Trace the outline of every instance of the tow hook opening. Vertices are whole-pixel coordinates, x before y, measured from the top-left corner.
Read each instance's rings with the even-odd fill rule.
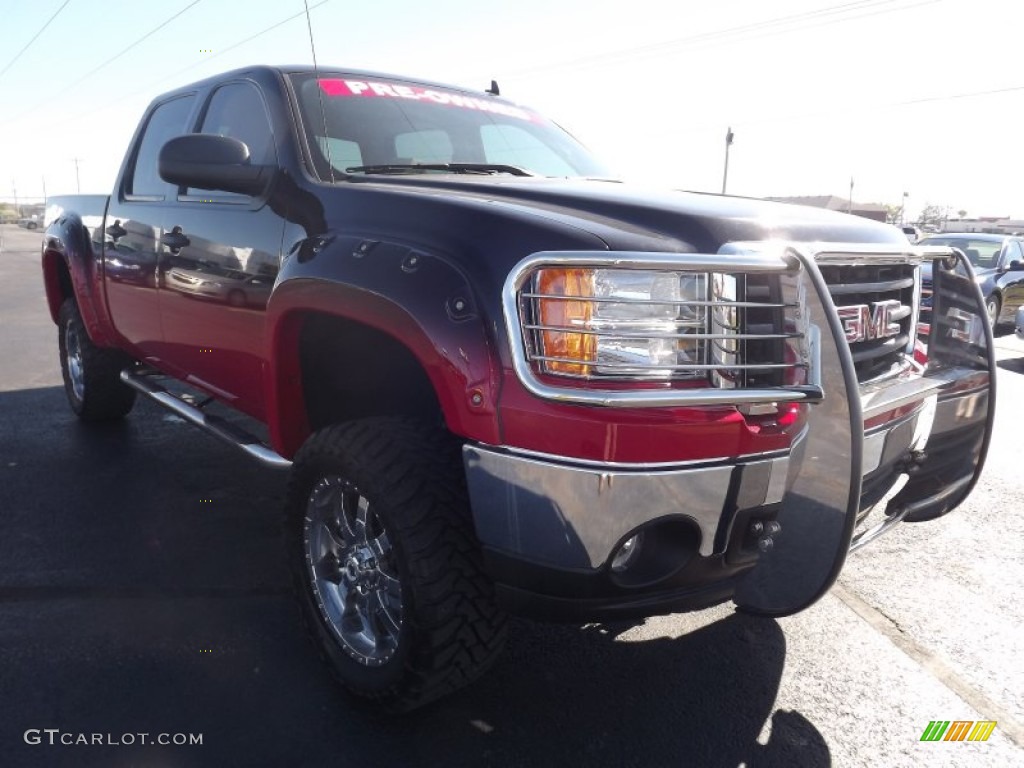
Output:
[[[695,523],[686,518],[672,518],[653,521],[627,533],[613,549],[608,562],[608,568],[611,580],[621,587],[645,587],[670,578],[683,569],[699,553],[700,533]]]
[[[753,539],[756,547],[760,552],[769,552],[774,546],[774,536],[778,535],[781,531],[781,524],[775,520],[770,520],[764,521],[756,520],[751,523],[747,536],[748,539]]]
[[[775,548],[776,541],[782,532],[782,527],[777,518],[781,504],[773,504],[754,509],[738,511],[732,524],[730,537],[726,555],[726,562],[732,565],[755,562],[760,554],[766,554]]]

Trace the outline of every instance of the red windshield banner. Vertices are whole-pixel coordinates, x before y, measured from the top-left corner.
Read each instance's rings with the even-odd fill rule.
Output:
[[[530,121],[539,120],[536,116],[527,110],[499,101],[483,98],[477,98],[454,92],[390,82],[368,81],[349,79],[324,78],[317,81],[324,94],[333,97],[379,97],[422,101],[509,116]]]

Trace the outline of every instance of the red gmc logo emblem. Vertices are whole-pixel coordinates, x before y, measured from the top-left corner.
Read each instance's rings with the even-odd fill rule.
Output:
[[[899,335],[900,327],[893,317],[902,318],[905,314],[903,305],[897,300],[888,300],[867,305],[856,305],[836,307],[848,342],[853,343],[890,337]]]

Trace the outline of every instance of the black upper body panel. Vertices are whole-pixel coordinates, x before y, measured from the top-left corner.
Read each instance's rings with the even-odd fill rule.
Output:
[[[716,252],[725,242],[773,239],[803,241],[886,243],[905,248],[906,240],[897,228],[845,214],[761,200],[667,190],[653,190],[611,180],[500,175],[425,174],[415,175],[344,174],[332,181],[321,181],[314,172],[296,101],[287,75],[313,71],[308,67],[257,67],[235,70],[178,89],[154,100],[154,106],[183,93],[196,93],[199,106],[218,84],[243,79],[252,81],[263,91],[275,132],[280,173],[269,194],[255,205],[266,204],[293,225],[285,236],[284,251],[296,248],[301,240],[327,234],[343,234],[389,241],[439,252],[472,272],[479,272],[483,260],[492,281],[500,280],[516,262],[536,250],[559,248],[666,251]],[[392,77],[344,69],[345,76]],[[337,75],[340,71],[321,67],[321,74]],[[316,269],[304,269],[305,277],[315,274]],[[198,106],[193,125],[201,119]],[[557,233],[546,246],[547,234]],[[422,82],[399,77],[404,82]]]

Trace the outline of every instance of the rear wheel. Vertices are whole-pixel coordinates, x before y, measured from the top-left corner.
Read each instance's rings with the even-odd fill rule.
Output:
[[[119,419],[131,410],[135,401],[135,391],[120,381],[120,373],[131,361],[118,350],[101,348],[94,345],[87,333],[75,300],[69,298],[62,304],[58,318],[61,365],[65,389],[70,406],[77,416],[86,421],[102,421]]]
[[[314,434],[296,456],[289,493],[290,558],[304,616],[315,642],[345,688],[399,711],[412,709],[466,685],[492,665],[505,641],[505,616],[495,607],[492,585],[482,572],[481,556],[470,519],[459,444],[445,432],[405,418],[377,418],[331,426]]]

